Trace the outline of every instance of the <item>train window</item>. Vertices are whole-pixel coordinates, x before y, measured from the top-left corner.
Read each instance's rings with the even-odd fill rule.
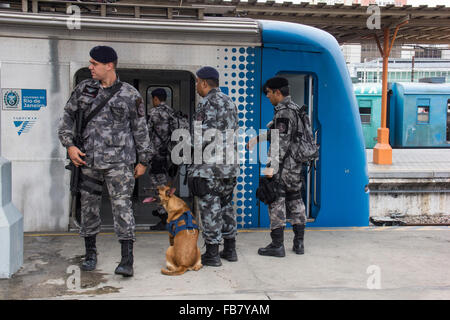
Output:
[[[362,124],[370,124],[371,122],[372,100],[359,100],[358,102],[361,121]]]
[[[417,113],[417,123],[429,123],[429,111],[430,107],[428,106],[418,106]]]
[[[170,87],[166,86],[151,86],[147,88],[147,108],[149,109],[153,107],[153,102],[151,92],[156,89],[159,88],[161,88],[165,90],[167,95],[166,102],[166,103],[168,106],[172,106],[172,99],[173,97],[172,90]]]

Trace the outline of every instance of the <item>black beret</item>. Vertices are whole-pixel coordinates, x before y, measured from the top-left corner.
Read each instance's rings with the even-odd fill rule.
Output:
[[[264,85],[264,88],[276,89],[280,89],[281,88],[289,85],[288,81],[286,78],[280,77],[274,77],[269,79],[268,79]]]
[[[219,78],[219,73],[215,68],[207,66],[200,68],[196,73],[197,77],[201,79],[214,79],[218,80]]]
[[[90,56],[95,60],[102,63],[106,63],[113,62],[118,60],[118,57],[116,51],[112,48],[108,46],[96,46],[90,50]]]
[[[151,93],[152,97],[158,97],[161,101],[161,97],[164,101],[167,97],[167,94],[165,90],[162,88],[156,88],[158,89],[154,89]]]

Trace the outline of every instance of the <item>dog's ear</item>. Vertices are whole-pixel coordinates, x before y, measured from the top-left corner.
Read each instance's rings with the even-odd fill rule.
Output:
[[[166,196],[170,197],[175,193],[176,189],[177,188],[172,188],[167,190],[166,191]]]

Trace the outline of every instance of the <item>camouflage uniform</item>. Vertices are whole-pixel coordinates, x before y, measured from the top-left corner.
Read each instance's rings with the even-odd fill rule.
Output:
[[[237,183],[236,178],[240,172],[237,160],[236,143],[234,142],[234,161],[232,164],[224,158],[231,155],[226,151],[226,130],[231,130],[236,131],[238,128],[238,118],[236,106],[229,97],[222,93],[219,88],[213,88],[203,99],[198,105],[195,113],[193,119],[201,122],[202,136],[205,131],[209,129],[216,129],[222,134],[223,140],[223,148],[222,153],[224,157],[222,164],[212,163],[206,163],[204,158],[202,164],[198,164],[194,163],[188,167],[188,177],[204,177],[209,193],[204,196],[198,198],[198,205],[202,219],[203,231],[203,236],[207,244],[219,244],[223,238],[228,239],[235,238],[237,230],[236,214],[231,204],[234,189]],[[196,143],[202,144],[202,150],[204,150],[208,142],[202,141],[202,137],[194,135],[194,147]]]
[[[169,179],[167,171],[169,163],[169,156],[167,149],[167,145],[171,138],[170,125],[171,114],[173,113],[173,109],[164,102],[161,102],[158,106],[151,109],[149,114],[148,127],[150,135],[150,158],[153,164],[157,161],[166,164],[165,171],[164,173],[152,173],[151,168],[149,169],[150,177],[150,187],[156,190],[156,187],[162,185],[167,185]],[[162,215],[166,213],[165,209],[160,205],[158,203],[157,208],[159,215]]]
[[[82,173],[87,176],[106,183],[111,200],[112,212],[114,219],[114,228],[120,240],[135,240],[135,222],[132,208],[131,193],[134,187],[134,165],[119,164],[116,168],[96,170],[86,167],[82,167]],[[100,213],[101,195],[93,194],[81,189],[81,206],[82,210],[80,235],[84,237],[96,235],[100,232]],[[91,184],[90,187],[97,191],[101,191],[102,187]],[[83,183],[89,184],[89,180]]]
[[[82,173],[87,176],[106,183],[111,200],[115,229],[120,240],[135,240],[135,223],[132,208],[131,196],[134,188],[134,166],[135,162],[149,163],[149,136],[145,118],[145,108],[142,98],[137,90],[127,83],[122,83],[122,87],[87,125],[82,136],[84,141],[82,151],[86,153],[86,165],[82,167]],[[58,134],[62,145],[67,148],[74,145],[73,140],[73,130],[75,115],[79,107],[83,108],[85,118],[109,95],[113,87],[120,82],[119,78],[110,88],[103,88],[97,80],[89,79],[83,81],[75,88],[64,109],[64,113],[59,125]],[[101,191],[101,186],[92,183],[88,180],[83,180],[81,187],[81,227],[80,234],[84,237],[92,236],[98,233],[100,228],[100,214],[101,196],[83,190],[83,185],[94,190]],[[136,151],[139,156],[136,160]]]
[[[290,154],[286,155],[290,145],[292,132],[295,132],[297,124],[295,114],[292,109],[300,108],[292,100],[290,96],[286,96],[274,109],[275,114],[273,120],[266,125],[270,129],[279,129],[279,159],[278,170],[273,177],[278,183],[280,189],[279,191],[282,195],[275,201],[269,205],[269,215],[271,224],[270,228],[273,230],[285,226],[287,220],[293,225],[297,224],[304,225],[306,224],[305,206],[302,199],[289,200],[290,197],[301,195],[302,175],[302,164],[298,163]],[[268,167],[272,167],[277,159],[273,159]],[[285,156],[286,159],[282,162]]]

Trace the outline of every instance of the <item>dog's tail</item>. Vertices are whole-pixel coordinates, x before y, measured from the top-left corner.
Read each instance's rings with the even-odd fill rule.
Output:
[[[187,270],[188,269],[184,266],[180,266],[173,270],[170,270],[162,268],[161,270],[162,274],[167,275],[173,276],[180,275],[184,274]]]

